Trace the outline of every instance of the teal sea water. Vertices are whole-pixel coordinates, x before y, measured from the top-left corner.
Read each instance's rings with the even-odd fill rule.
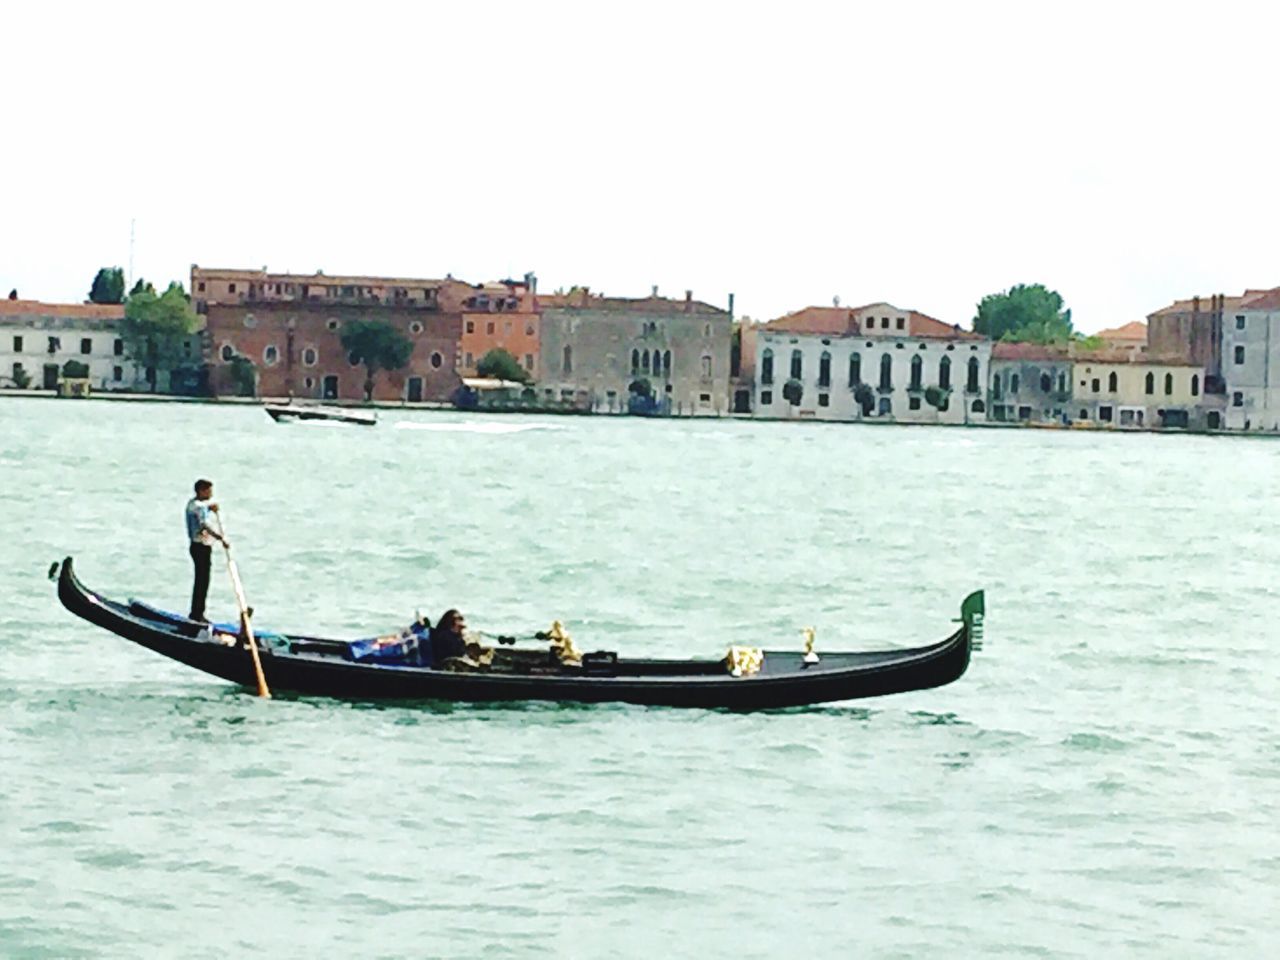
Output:
[[[387,412],[376,429],[273,424],[259,409],[6,399],[0,411],[0,957],[726,957],[1268,957],[1280,950],[1280,681],[1277,504],[1280,443],[1199,437],[858,426],[491,417]],[[74,553],[82,579],[102,591],[184,609],[191,583],[181,512],[195,476],[212,476],[261,626],[361,635],[457,605],[480,630],[529,630],[563,617],[581,645],[660,655],[718,655],[732,641],[799,647],[801,626],[817,625],[819,650],[916,644],[944,637],[967,590],[988,589],[987,644],[963,679],[943,689],[809,710],[743,715],[615,706],[371,706],[316,699],[260,700],[77,622],[60,608],[45,574],[52,560]],[[210,608],[230,614],[232,591],[217,566]]]

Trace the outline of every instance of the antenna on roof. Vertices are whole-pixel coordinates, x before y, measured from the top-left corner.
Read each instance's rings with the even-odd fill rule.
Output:
[[[134,269],[134,251],[135,229],[135,219],[131,217],[130,228],[128,286],[132,290]]]

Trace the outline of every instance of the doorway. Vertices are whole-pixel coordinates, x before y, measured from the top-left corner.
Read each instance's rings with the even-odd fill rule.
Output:
[[[326,375],[323,380],[323,399],[328,400],[337,400],[339,393],[338,375]]]
[[[423,379],[417,376],[408,378],[407,385],[407,401],[411,403],[420,403],[423,399]]]
[[[56,390],[58,386],[59,372],[59,366],[55,363],[43,365],[43,385],[44,389]]]

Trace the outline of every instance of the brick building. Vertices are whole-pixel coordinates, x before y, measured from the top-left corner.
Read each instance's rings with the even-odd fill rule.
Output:
[[[206,358],[211,366],[210,384],[215,393],[234,393],[232,363],[238,355],[253,363],[258,396],[291,396],[338,400],[363,400],[364,367],[351,363],[339,340],[343,325],[357,319],[385,321],[404,333],[414,345],[407,369],[380,372],[375,381],[374,400],[447,400],[460,383],[457,371],[463,312],[475,289],[461,281],[267,273],[267,271],[207,269],[192,265],[191,292],[197,312],[206,317]]]
[[[463,301],[462,326],[460,340],[458,370],[464,376],[476,376],[476,364],[492,349],[503,349],[510,353],[534,380],[540,375],[540,314],[536,299],[536,277],[527,273],[522,281],[506,280],[474,286]]]

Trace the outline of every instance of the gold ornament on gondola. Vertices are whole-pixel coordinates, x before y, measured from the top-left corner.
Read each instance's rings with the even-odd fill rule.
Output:
[[[816,636],[816,629],[813,627],[806,627],[801,630],[805,638],[805,650],[803,661],[807,664],[811,664],[818,663],[820,659],[814,648]]]

